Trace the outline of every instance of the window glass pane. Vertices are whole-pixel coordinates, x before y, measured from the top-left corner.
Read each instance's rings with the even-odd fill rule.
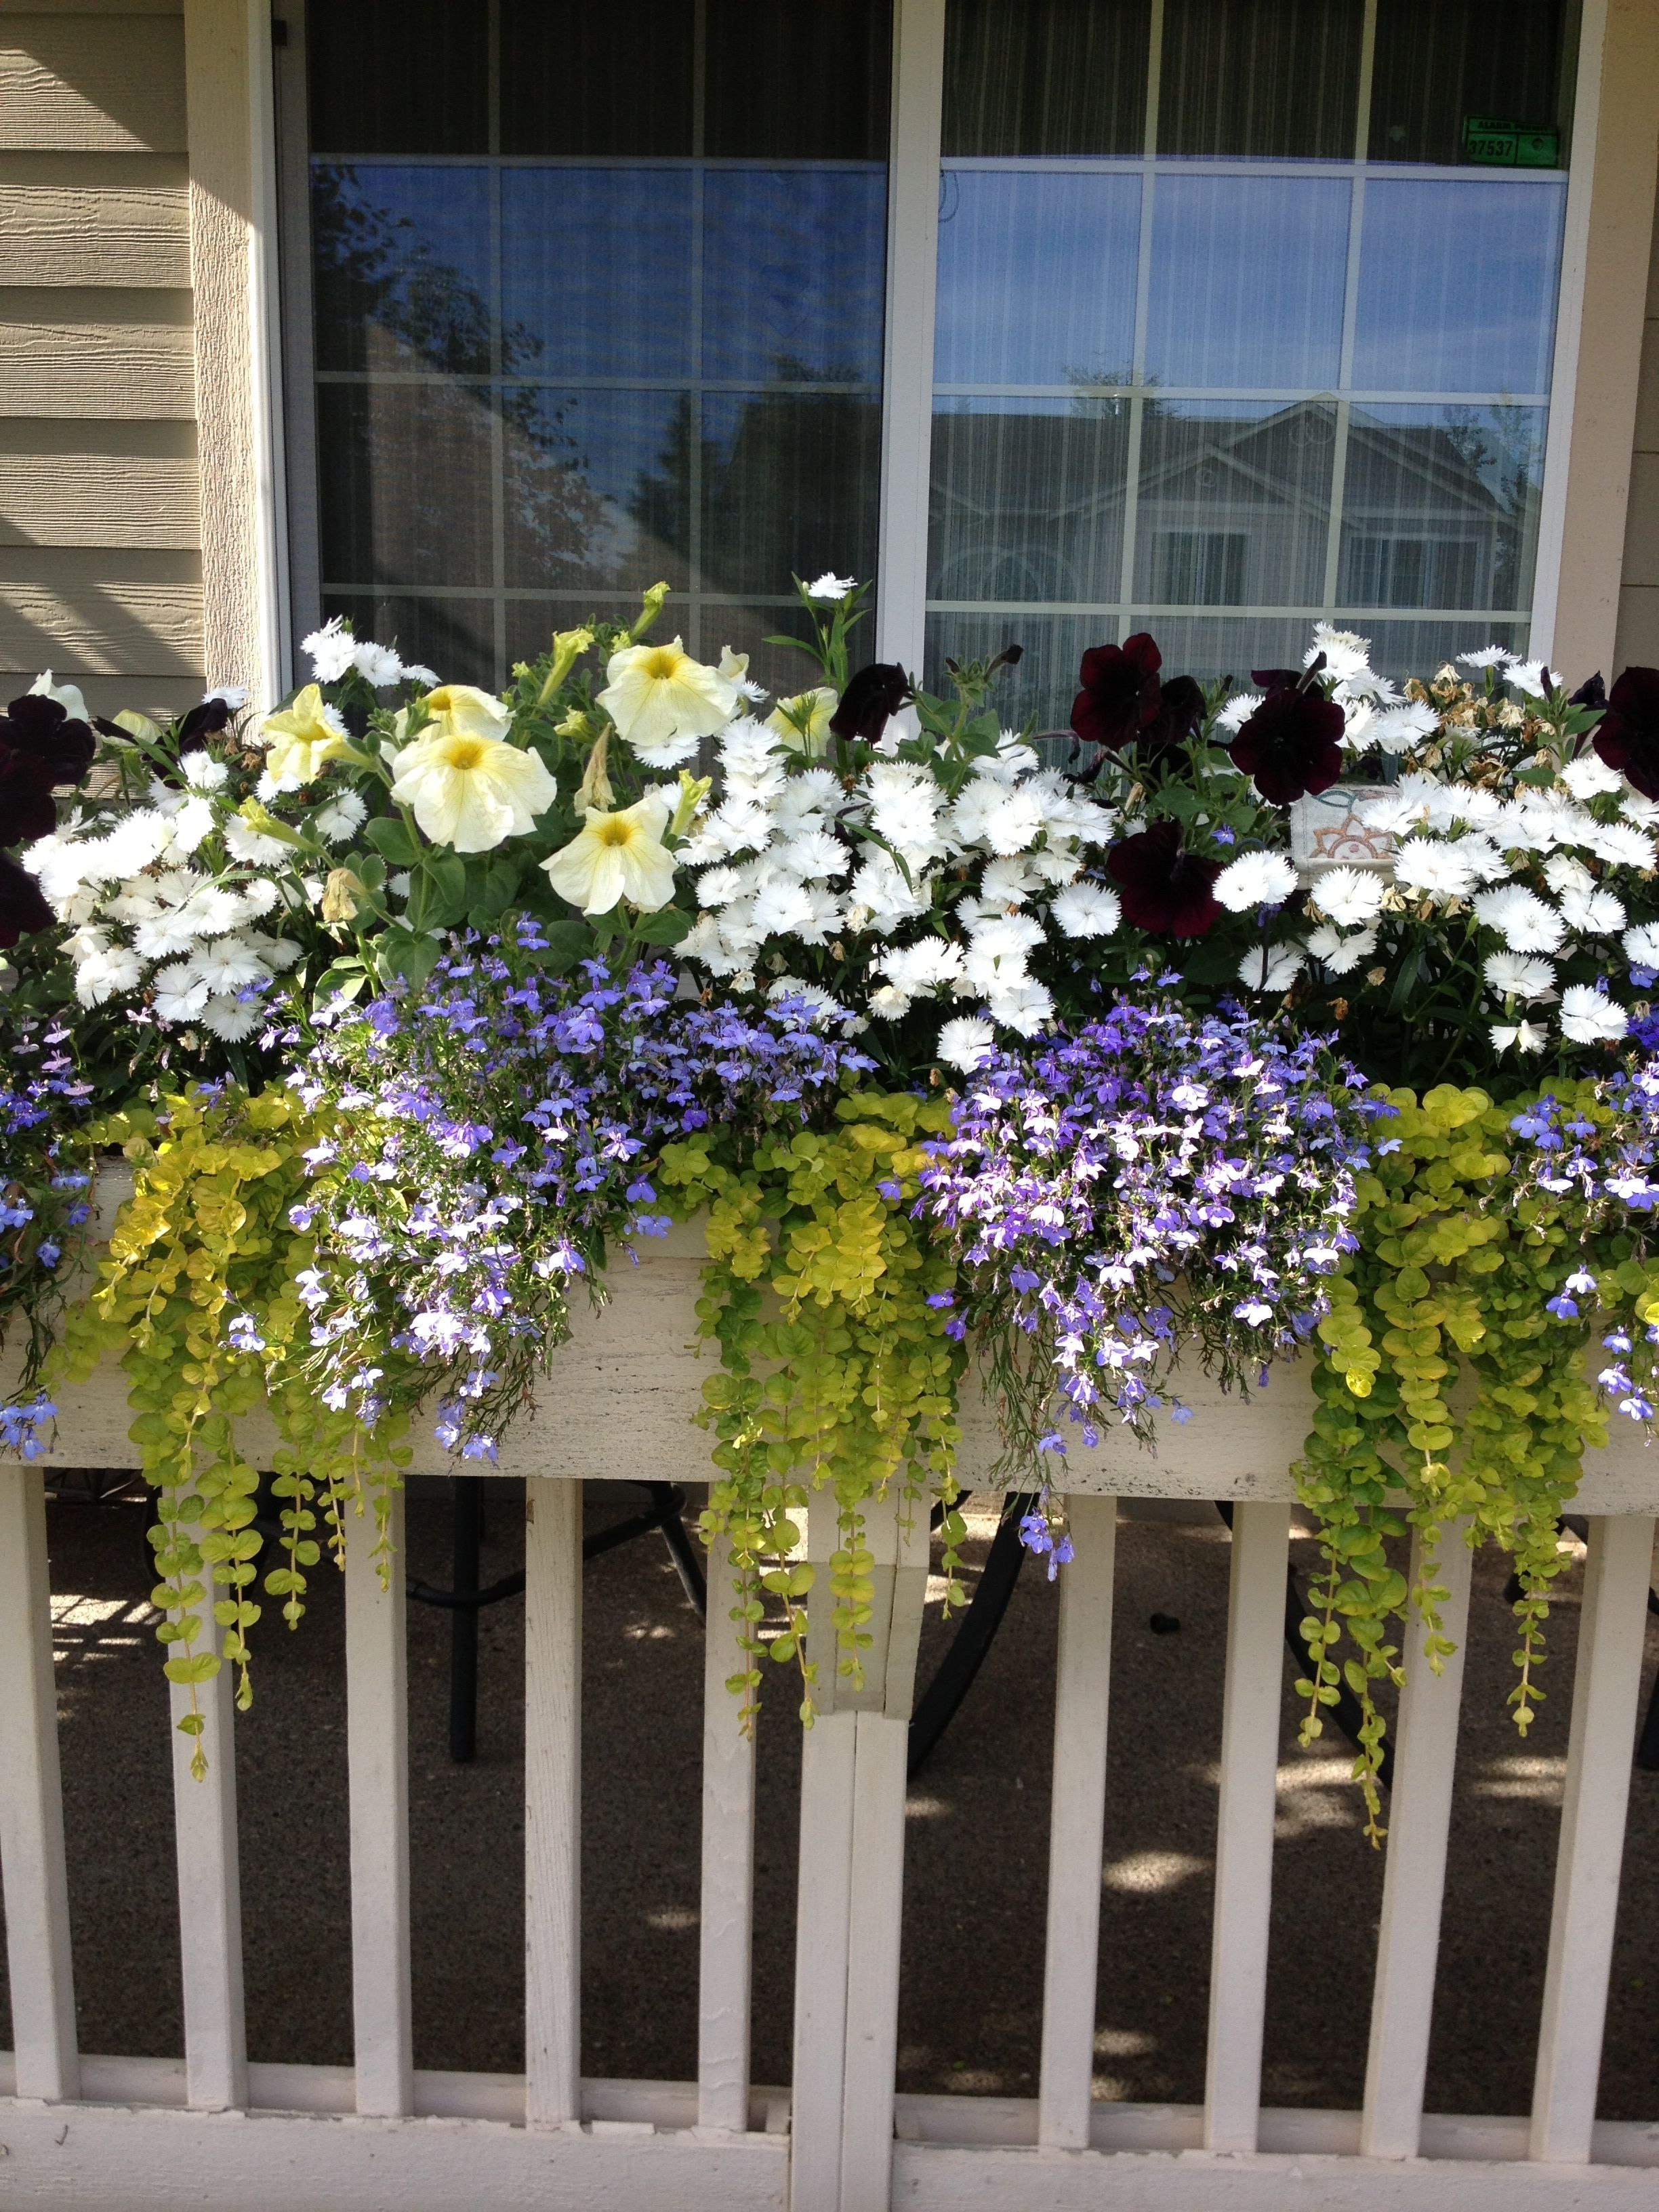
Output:
[[[1565,139],[1572,70],[1567,46],[1573,12],[1566,0],[1506,0],[1498,25],[1490,0],[1378,0],[1369,136],[1370,159],[1453,165],[1462,160],[1465,118],[1559,128]]]
[[[1316,605],[1322,597],[1336,431],[1335,408],[1332,403],[1303,402],[1288,408],[1225,403],[1163,402],[1149,398],[1143,410],[1134,597],[1153,605]]]
[[[1118,174],[982,172],[948,168],[942,179],[935,337],[935,377],[941,385],[1037,385],[1062,388],[1081,383],[1127,382],[1132,374],[1141,190],[1139,177]]]
[[[319,151],[360,154],[465,155],[485,153],[489,148],[486,0],[319,0],[307,14],[307,93],[312,145]]]
[[[614,39],[598,31],[589,0],[500,0],[499,145],[506,155],[597,156],[689,155],[693,152],[694,0],[629,0],[624,54]]]
[[[676,392],[509,386],[503,398],[505,580],[508,586],[638,592],[659,579],[683,591],[689,582],[690,481],[686,398]]]
[[[1371,663],[1377,672],[1399,683],[1411,676],[1428,677],[1459,653],[1491,642],[1518,653],[1526,650],[1528,630],[1527,623],[1377,620],[1368,615],[1364,619],[1353,611],[1339,610],[1334,618],[1343,627],[1357,626],[1371,641]]]
[[[884,167],[713,169],[703,185],[704,374],[714,379],[879,384],[883,336],[886,180]]]
[[[1353,380],[1358,389],[1486,392],[1518,397],[1547,392],[1550,378],[1565,189],[1564,183],[1462,175],[1437,180],[1372,179],[1366,189]]]
[[[317,394],[319,472],[334,491],[323,510],[321,556],[325,575],[377,584],[488,586],[491,574],[489,506],[469,489],[489,477],[493,406],[489,391],[453,382],[324,385]]]
[[[1147,381],[1164,385],[1256,388],[1285,385],[1334,387],[1340,371],[1350,189],[1341,179],[1285,177],[1195,176],[1165,173],[1156,182],[1146,361]]]
[[[1313,620],[1352,617],[1433,657],[1504,637],[1527,641],[1561,251],[1565,141],[1496,129],[1565,119],[1573,93],[1566,0],[1161,0],[1156,39],[1140,46],[1139,12],[1008,0],[949,0],[934,363],[926,665],[1021,642],[1027,653],[1006,696],[1051,729],[1068,714],[1081,648],[1151,626],[1170,667],[1214,677],[1300,658]],[[1115,39],[1119,65],[1109,100],[1080,63],[1090,37]],[[1492,126],[1466,153],[1462,123],[1480,101]],[[1382,144],[1415,170],[1376,173],[1367,156]],[[1156,107],[1155,154],[1133,123]]]
[[[1164,0],[1158,140],[1159,153],[1179,155],[1352,158],[1356,143],[1356,106],[1364,13],[1363,0]]]
[[[1151,0],[1030,0],[1012,10],[1001,0],[948,0],[942,141],[945,156],[1102,155],[1139,154],[1144,145]]]
[[[692,368],[692,171],[690,165],[673,167],[510,167],[501,172],[503,313],[533,338],[538,369],[547,374],[684,378]]]
[[[416,596],[374,592],[343,592],[325,587],[323,598],[324,616],[343,615],[350,618],[357,635],[396,647],[406,659],[428,665],[450,680],[491,684],[495,659],[493,606],[486,594],[470,598],[434,593]]]
[[[885,161],[888,150],[891,25],[890,5],[836,3],[807,7],[779,5],[779,0],[707,0],[706,95],[703,151],[711,157]]]
[[[488,373],[491,365],[488,173],[483,167],[319,163],[313,165],[312,198],[316,357],[322,369]]]
[[[708,589],[775,595],[781,580],[831,569],[841,575],[869,576],[875,562],[875,512],[865,492],[878,465],[879,410],[876,399],[839,394],[783,392],[709,395],[704,401],[703,526],[700,575]]]
[[[1406,605],[1443,609],[1523,610],[1530,599],[1543,464],[1545,410],[1518,408],[1355,406],[1350,422],[1343,507],[1340,597],[1370,609]]]
[[[929,613],[927,628],[926,661],[930,684],[949,692],[945,659],[989,659],[1012,641],[1023,646],[1023,656],[1018,666],[999,672],[994,695],[1000,716],[1008,726],[1033,726],[1037,734],[1065,733],[1084,652],[1102,641],[1102,626],[1096,617],[1048,615],[1022,611],[1019,614]],[[1063,762],[1066,751],[1056,748],[1056,758]]]
[[[810,13],[738,0],[647,0],[626,26],[649,69],[593,35],[592,14],[564,1],[500,0],[493,21],[478,8],[457,82],[482,71],[481,158],[360,160],[346,106],[331,125],[343,143],[313,167],[320,556],[328,605],[380,609],[453,647],[416,647],[433,665],[499,682],[549,624],[626,611],[632,594],[660,578],[672,587],[668,622],[694,653],[717,652],[737,614],[758,637],[792,621],[789,570],[875,575],[884,339],[890,0],[849,0]],[[339,0],[330,34],[361,56],[371,0]],[[805,675],[767,647],[794,689]]]
[[[928,590],[930,599],[944,602],[985,601],[1013,605],[1109,600],[1118,596],[1130,413],[1125,403],[1079,400],[945,400],[938,404],[933,423]]]

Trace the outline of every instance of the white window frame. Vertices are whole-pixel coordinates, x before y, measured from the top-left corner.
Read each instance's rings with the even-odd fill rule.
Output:
[[[1603,88],[1620,69],[1622,46],[1650,33],[1627,20],[1642,14],[1632,0],[1583,0],[1562,265],[1532,603],[1531,651],[1569,653],[1567,640],[1589,658],[1610,662],[1642,331],[1643,286],[1632,276],[1629,256],[1639,246],[1644,271],[1654,214],[1654,133],[1626,111],[1603,128]],[[924,656],[937,251],[946,0],[895,0],[876,646],[878,657],[920,670]],[[305,73],[306,0],[276,0],[287,29],[275,55],[275,161],[281,187],[280,319],[285,406],[270,434],[287,467],[286,544],[272,564],[272,588],[284,601],[271,615],[270,635],[295,638],[320,620]],[[1609,299],[1597,256],[1605,210],[1618,215],[1627,313]],[[1593,413],[1580,405],[1580,337],[1589,313],[1596,315],[1599,404]],[[1598,572],[1605,646],[1594,618],[1568,606],[1573,574],[1587,558]],[[1574,498],[1592,477],[1601,488],[1593,545],[1586,517],[1575,523]],[[1156,96],[1163,0],[1153,0],[1149,105]],[[1368,0],[1359,107],[1363,115],[1377,0]],[[1609,383],[1628,404],[1606,405]]]

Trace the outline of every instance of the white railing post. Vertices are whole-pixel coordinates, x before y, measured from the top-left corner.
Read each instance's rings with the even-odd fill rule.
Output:
[[[1290,1510],[1286,1504],[1239,1501],[1233,1515],[1203,2143],[1209,2151],[1254,2152],[1257,2147],[1270,1915]]]
[[[248,2101],[234,1730],[234,1668],[226,1662],[211,1680],[195,1686],[195,1703],[204,1725],[198,1737],[180,1732],[177,1724],[191,1709],[191,1686],[170,1685],[173,1790],[188,2104],[202,2110],[242,2109]],[[222,1650],[223,1632],[213,1616],[214,1601],[223,1594],[204,1565],[201,1576],[204,1594],[198,1609],[202,1626],[192,1650]],[[207,1765],[199,1781],[190,1771],[198,1746]]]
[[[38,1466],[0,1465],[0,1877],[3,1888],[17,2096],[56,2101],[80,2095],[52,1644],[44,1480]]]
[[[837,1679],[826,1564],[837,1542],[835,1498],[823,1490],[809,1503],[808,1551],[821,1576],[810,1610],[810,1650],[818,1666],[817,1717],[803,1747],[792,2131],[791,2212],[885,2212],[890,2197],[908,1726],[928,1559],[927,1505],[889,1498],[866,1509],[866,1539],[874,1556],[872,1607],[862,1689]]]
[[[1360,2145],[1365,2157],[1406,2159],[1418,2156],[1431,2018],[1456,1752],[1472,1569],[1464,1520],[1444,1528],[1438,1553],[1440,1583],[1449,1593],[1441,1611],[1441,1633],[1455,1645],[1437,1675],[1423,1654],[1420,1625],[1409,1630],[1405,1687],[1401,1698]],[[1422,1539],[1413,1535],[1410,1572],[1414,1587],[1423,1569]]]
[[[527,1483],[526,1545],[526,2114],[532,2127],[580,2126],[581,1536],[581,1486],[575,1480],[532,1479]]]
[[[384,1587],[374,1558],[374,1530],[368,1508],[348,1529],[345,1577],[347,1688],[356,2111],[386,2118],[413,2112],[409,1866],[407,1668],[404,1494],[399,1487],[390,1498],[388,1578]]]
[[[1073,1560],[1061,1570],[1038,2127],[1040,2145],[1072,2149],[1087,2148],[1091,2132],[1116,1524],[1116,1499],[1073,1494],[1066,1500],[1074,1549]]]
[[[750,1663],[739,1640],[744,1625],[732,1619],[735,1600],[731,1542],[721,1536],[708,1551],[705,1644],[699,1992],[698,2125],[704,2130],[746,2132],[749,2109],[756,1742],[739,1728],[739,1704],[726,1683]]]
[[[1592,1517],[1573,1689],[1570,1743],[1528,2148],[1533,2160],[1582,2162],[1590,2157],[1622,1858],[1655,1528],[1652,1516]]]

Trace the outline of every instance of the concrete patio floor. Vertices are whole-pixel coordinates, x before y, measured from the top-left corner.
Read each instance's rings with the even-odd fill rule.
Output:
[[[1097,2054],[1097,2096],[1185,2102],[1201,2099],[1228,1559],[1227,1532],[1213,1519],[1128,1519],[1120,1531]],[[583,2071],[684,2080],[695,2074],[702,1637],[660,1541],[653,1535],[588,1564],[585,1576]],[[1032,2095],[1039,2045],[1056,1595],[1030,1565],[971,1695],[909,1796],[899,2087]],[[171,2055],[181,2048],[166,1707],[137,1504],[59,1498],[49,1513],[81,2045],[94,2051]],[[1432,2111],[1520,2113],[1528,2107],[1546,1952],[1581,1573],[1565,1575],[1550,1627],[1549,1701],[1524,1744],[1506,1717],[1512,1626],[1503,1604],[1504,1564],[1478,1564],[1428,2103]],[[257,1635],[254,1708],[236,1726],[250,2056],[258,2059],[346,2063],[351,2057],[342,1597],[337,1577],[319,1570],[310,1615],[291,1637],[270,1609]],[[414,2030],[417,2066],[516,2070],[521,2066],[522,1606],[513,1599],[482,1615],[477,1760],[456,1767],[446,1754],[449,1616],[410,1607]],[[1340,1739],[1298,1751],[1287,1668],[1264,2092],[1268,2103],[1358,2106],[1383,1859],[1367,1847]],[[1611,2119],[1659,2117],[1659,1776],[1635,1772],[1600,2108]],[[788,2081],[798,1734],[789,1680],[780,1671],[761,1725],[755,1957],[754,2078]],[[428,1492],[410,1499],[410,1565],[434,1583],[448,1580],[448,1500]],[[483,1579],[521,1561],[520,1507],[508,1484],[490,1484]],[[979,1497],[969,1561],[982,1560],[996,1501]],[[591,1526],[626,1508],[590,1486]],[[945,1641],[935,1613],[923,1642],[924,1679]],[[1659,1636],[1650,1620],[1644,1698],[1659,1668]],[[1175,1616],[1178,1632],[1153,1634],[1152,1613]]]

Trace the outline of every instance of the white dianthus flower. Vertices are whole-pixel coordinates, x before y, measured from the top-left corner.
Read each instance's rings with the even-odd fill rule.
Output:
[[[1655,866],[1655,852],[1653,838],[1632,823],[1620,822],[1607,824],[1597,823],[1593,832],[1585,832],[1585,845],[1608,866],[1626,866],[1645,872]]]
[[[331,844],[342,842],[352,836],[362,825],[367,816],[366,804],[356,791],[346,789],[341,791],[313,817],[312,827],[324,841]]]
[[[1595,796],[1620,790],[1625,783],[1622,774],[1605,763],[1594,752],[1589,752],[1565,764],[1560,770],[1560,779],[1577,800],[1586,801]]]
[[[1627,957],[1632,963],[1644,967],[1659,968],[1659,922],[1635,925],[1625,932],[1621,942]]]
[[[1500,1053],[1511,1048],[1522,1054],[1535,1054],[1543,1051],[1547,1044],[1547,1031],[1528,1020],[1514,1024],[1492,1024],[1489,1025],[1489,1032],[1494,1048]]]
[[[1486,647],[1455,656],[1460,665],[1473,671],[1480,672],[1490,667],[1499,667],[1506,665],[1511,658],[1507,649],[1492,644]]]
[[[1216,717],[1217,726],[1236,735],[1245,722],[1262,703],[1264,695],[1255,692],[1237,694],[1222,706]]]
[[[1528,1001],[1553,996],[1557,973],[1552,962],[1510,951],[1492,955],[1485,961],[1483,971],[1487,984],[1500,995],[1518,997]]]
[[[1519,884],[1509,884],[1480,893],[1473,902],[1475,918],[1502,937],[1508,950],[1519,952],[1553,953],[1558,951],[1566,933],[1561,914],[1532,891]]]
[[[945,1023],[939,1037],[938,1050],[941,1061],[965,1073],[973,1073],[995,1053],[995,1035],[991,1023],[980,1017],[963,1016]]]
[[[335,615],[319,629],[302,638],[301,647],[312,659],[314,678],[319,684],[338,681],[352,665],[357,643],[340,617]]]
[[[815,601],[835,602],[844,599],[854,589],[856,579],[837,577],[833,572],[825,572],[805,586],[807,596]]]
[[[210,998],[201,1016],[204,1024],[223,1041],[233,1042],[244,1041],[258,1027],[264,1016],[263,1010],[258,1004],[244,1005],[234,996],[220,995]]]
[[[1378,933],[1375,927],[1364,928],[1352,935],[1345,935],[1334,926],[1328,923],[1315,930],[1307,941],[1307,951],[1322,963],[1328,974],[1337,976],[1347,975],[1370,959],[1376,949]]]
[[[1052,996],[1047,987],[1030,976],[1009,979],[988,993],[990,1015],[999,1024],[1028,1037],[1035,1035],[1043,1024],[1051,1019],[1054,1012]]]
[[[1444,899],[1466,898],[1474,890],[1481,878],[1481,864],[1490,854],[1464,849],[1473,840],[1448,842],[1425,836],[1412,836],[1401,844],[1394,856],[1395,881],[1401,889]]]
[[[183,753],[179,761],[179,771],[187,784],[199,791],[211,791],[222,787],[228,779],[229,771],[227,763],[199,748]]]
[[[1608,935],[1623,929],[1626,918],[1624,904],[1613,894],[1601,888],[1583,889],[1574,887],[1562,890],[1560,896],[1561,911],[1570,928],[1583,935]]]
[[[1246,913],[1261,906],[1279,904],[1296,889],[1297,877],[1293,863],[1283,854],[1263,850],[1244,853],[1224,867],[1213,884],[1213,895],[1219,904],[1234,913]]]
[[[392,649],[371,641],[365,641],[356,645],[350,663],[374,689],[388,688],[399,683],[408,672],[399,655]]]
[[[1110,936],[1117,928],[1122,915],[1118,894],[1102,885],[1085,882],[1073,884],[1060,891],[1050,904],[1049,912],[1059,928],[1069,939],[1090,939]]]
[[[1328,868],[1314,879],[1312,901],[1330,921],[1346,929],[1370,922],[1380,913],[1385,886],[1378,873],[1344,865]]]
[[[1580,984],[1568,987],[1563,995],[1561,1005],[1561,1027],[1564,1036],[1572,1042],[1587,1044],[1615,1041],[1625,1036],[1628,1025],[1627,1012],[1623,1006],[1589,986]]]
[[[884,975],[895,988],[909,997],[920,996],[955,981],[962,974],[964,955],[961,945],[932,935],[910,945],[891,948],[878,964],[876,972]]]
[[[1289,989],[1306,963],[1303,947],[1291,944],[1251,947],[1242,958],[1237,972],[1240,981],[1249,990],[1281,994]]]

